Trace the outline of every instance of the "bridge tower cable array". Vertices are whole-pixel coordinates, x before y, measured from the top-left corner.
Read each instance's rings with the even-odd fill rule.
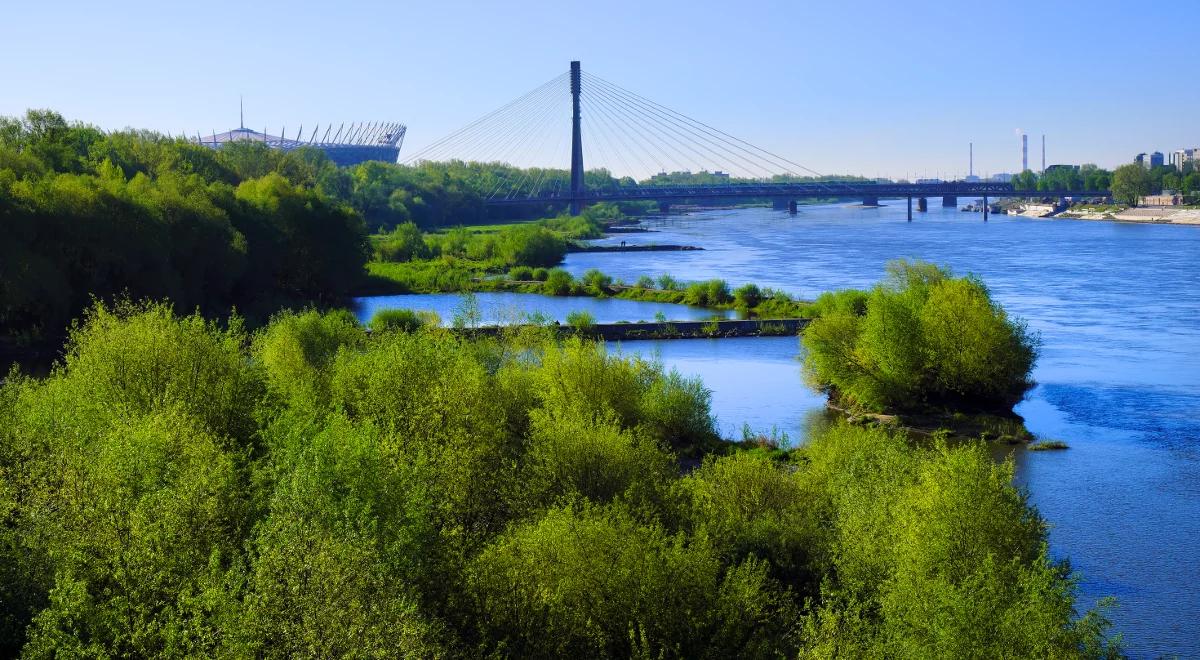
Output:
[[[749,181],[790,180],[795,177],[821,176],[815,170],[799,165],[585,71],[576,60],[566,72],[410,155],[404,163],[453,160],[510,164],[512,169],[499,168],[488,199],[515,203],[523,199],[543,201],[561,200],[577,213],[598,188],[640,185],[671,185],[688,178],[667,173],[672,171],[687,175],[700,174],[716,182],[733,177]],[[570,125],[561,126],[561,103],[569,95],[571,106]],[[593,177],[585,170],[583,153],[585,140],[590,146]],[[561,141],[549,134],[563,136],[570,131],[570,153],[560,152]],[[566,170],[554,164],[570,162]]]
[[[687,200],[769,199],[794,209],[795,199],[860,198],[869,207],[885,197],[1020,196],[1011,185],[992,182],[947,182],[934,185],[851,180],[832,180],[813,169],[583,70],[575,60],[570,69],[407,157],[405,164],[454,160],[491,164],[483,172],[488,205],[566,205],[576,214],[586,204],[604,201],[644,200],[665,203]],[[1106,192],[1053,191],[1054,195],[1102,196]],[[584,142],[589,145],[590,170],[584,170]],[[563,102],[570,98],[571,113],[563,112]]]

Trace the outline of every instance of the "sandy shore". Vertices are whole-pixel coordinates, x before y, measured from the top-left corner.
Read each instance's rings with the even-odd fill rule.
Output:
[[[1181,209],[1168,207],[1155,207],[1151,208],[1129,208],[1114,213],[1088,212],[1077,212],[1067,211],[1062,213],[1057,217],[1094,220],[1108,220],[1128,222],[1200,225],[1200,209],[1192,208]]]

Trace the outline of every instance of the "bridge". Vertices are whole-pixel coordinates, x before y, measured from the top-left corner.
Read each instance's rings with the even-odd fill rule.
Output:
[[[576,60],[565,73],[409,157],[406,162],[454,159],[508,164],[524,162],[525,168],[498,177],[485,203],[492,207],[565,205],[576,215],[584,206],[600,202],[654,201],[666,209],[671,203],[747,199],[770,199],[776,207],[795,213],[797,199],[859,199],[867,206],[878,205],[880,199],[907,199],[910,221],[914,197],[920,210],[927,209],[927,199],[941,197],[944,206],[957,206],[958,197],[982,197],[985,220],[990,197],[1109,197],[1109,191],[1025,191],[1015,189],[1011,183],[973,180],[916,183],[862,180],[831,180],[813,170],[584,71]],[[596,170],[584,170],[584,134],[596,148],[606,178],[597,182]],[[569,134],[569,170],[543,166],[546,160],[561,162],[568,160],[545,145],[562,143]],[[562,101],[570,97],[570,125],[557,125]],[[618,180],[609,173],[618,169],[626,176]],[[679,169],[667,175],[668,166]]]

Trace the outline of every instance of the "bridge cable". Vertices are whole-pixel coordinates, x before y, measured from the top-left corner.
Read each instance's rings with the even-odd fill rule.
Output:
[[[546,82],[523,95],[475,120],[466,126],[446,136],[417,152],[405,160],[405,164],[417,161],[434,148],[459,137],[464,133],[474,128],[500,114],[509,110],[514,106],[521,104],[532,96],[541,92],[565,78],[569,77],[569,73],[564,73]]]
[[[621,115],[625,118],[624,122],[617,122],[626,124],[661,155],[664,160],[673,162],[681,171],[690,170],[690,166],[681,162],[669,148],[664,148],[664,142],[661,137],[655,136],[647,130],[643,130],[644,122],[622,105],[614,103],[609,105],[610,100],[603,96],[594,96],[602,106],[611,111],[613,116]]]
[[[489,162],[493,153],[492,149],[504,144],[511,135],[532,120],[541,109],[545,99],[554,93],[556,86],[561,85],[561,80],[556,80],[554,86],[546,86],[537,94],[529,97],[520,106],[514,106],[502,115],[497,115],[494,122],[481,124],[470,135],[440,148],[436,153],[443,154],[474,154],[464,159],[479,162]]]
[[[625,135],[620,131],[616,129],[616,121],[610,122],[607,112],[602,112],[602,108],[589,96],[584,96],[584,103],[591,109],[596,111],[591,115],[597,117],[597,126],[602,125],[610,131],[617,145],[617,154],[629,153],[638,163],[649,176],[656,171],[643,160],[641,153],[636,149],[626,147]],[[627,169],[627,175],[632,177],[636,180],[639,176],[625,160],[622,154],[621,159]],[[663,169],[660,162],[657,172]]]
[[[664,121],[657,122],[667,130],[685,141],[680,142],[703,160],[712,157],[717,157],[717,161],[713,163],[723,169],[735,171],[742,168],[735,166],[729,166],[739,160],[754,168],[766,172],[768,176],[774,175],[775,171],[759,162],[755,162],[712,142],[694,128],[684,124],[652,107],[646,106],[633,99],[627,99],[642,108],[645,113],[655,115]],[[589,76],[588,81],[596,85],[589,85],[586,89],[601,87],[602,91],[604,82]],[[706,156],[698,151],[691,143],[695,143],[709,152],[710,156]],[[607,95],[614,96],[621,93],[615,90],[603,90]],[[724,160],[731,157],[732,161]]]
[[[777,161],[794,166],[818,178],[826,176],[813,169],[769,151],[674,110],[593,74],[588,74],[590,78],[594,79],[612,88],[619,90],[648,104],[653,105],[683,120],[695,125],[701,130],[708,131],[715,138],[749,153],[756,153],[763,154]],[[820,181],[814,182],[821,185]],[[787,167],[784,171],[790,171]]]

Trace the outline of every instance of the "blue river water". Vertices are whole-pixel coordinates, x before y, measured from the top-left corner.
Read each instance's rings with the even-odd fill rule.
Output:
[[[881,278],[886,261],[903,257],[927,260],[980,276],[1007,310],[1024,318],[1043,339],[1034,377],[1039,384],[1016,409],[1037,436],[1067,441],[1071,449],[1059,452],[1016,452],[1017,478],[1050,526],[1051,552],[1068,558],[1080,577],[1079,607],[1091,607],[1101,596],[1117,596],[1120,605],[1109,613],[1133,657],[1200,657],[1200,227],[995,217],[985,224],[980,215],[942,208],[933,200],[929,210],[906,223],[903,201],[875,209],[837,205],[805,206],[797,216],[767,209],[708,211],[647,222],[653,233],[623,234],[603,242],[692,244],[704,251],[570,254],[564,267],[577,275],[593,267],[626,281],[668,273],[681,280],[725,279],[732,287],[749,281],[806,297],[842,287],[868,287]],[[702,379],[713,392],[713,408],[724,436],[739,437],[744,423],[757,432],[781,431],[798,443],[822,417],[823,397],[804,387],[796,338],[626,342],[619,350],[659,358],[668,367]],[[678,306],[604,308],[613,301],[582,302],[600,321],[651,319],[657,310],[674,319],[695,318],[699,310]],[[538,307],[552,316],[567,311]]]

